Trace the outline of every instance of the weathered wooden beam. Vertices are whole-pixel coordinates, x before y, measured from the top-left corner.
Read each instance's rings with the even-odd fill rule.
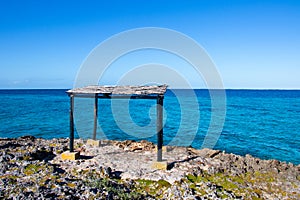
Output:
[[[162,155],[163,137],[163,100],[164,96],[162,95],[158,95],[157,100],[157,161],[160,162],[162,161]]]
[[[157,99],[157,95],[108,95],[98,94],[97,98],[100,99]],[[95,98],[95,94],[73,94],[74,97],[83,98]]]
[[[69,146],[70,150],[70,152],[73,152],[74,150],[74,118],[73,114],[74,110],[74,96],[72,95],[70,95],[70,112],[69,110],[70,114],[70,139],[69,137],[70,142]]]
[[[68,94],[113,94],[126,95],[130,94],[141,95],[147,95],[152,94],[161,95],[165,93],[167,88],[167,85],[163,85],[145,86],[101,86],[93,85],[95,86],[90,86],[79,88],[72,89],[67,91]]]

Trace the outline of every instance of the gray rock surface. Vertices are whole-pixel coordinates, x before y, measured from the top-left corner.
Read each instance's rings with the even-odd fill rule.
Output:
[[[300,199],[300,165],[296,166],[290,163],[281,162],[276,160],[261,160],[250,155],[242,156],[226,153],[218,150],[206,149],[199,150],[185,147],[167,147],[168,151],[163,153],[163,159],[168,160],[168,170],[158,170],[152,168],[152,163],[156,161],[155,145],[146,141],[101,141],[101,147],[87,146],[83,140],[75,140],[76,151],[80,152],[81,157],[77,160],[61,160],[61,153],[68,149],[68,139],[57,139],[47,140],[35,138],[30,135],[16,139],[0,139],[0,198],[9,199],[255,199]]]

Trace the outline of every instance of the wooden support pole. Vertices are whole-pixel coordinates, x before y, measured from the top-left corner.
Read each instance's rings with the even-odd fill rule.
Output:
[[[163,100],[164,96],[162,95],[158,95],[157,100],[157,161],[160,162],[162,161],[162,155],[163,137]]]
[[[94,123],[93,136],[93,140],[96,140],[97,124],[98,112],[98,94],[95,94],[95,98],[94,109]]]
[[[74,110],[74,97],[71,93],[70,98],[70,144],[69,149],[70,147],[70,152],[73,152],[74,150],[74,118],[73,114]]]

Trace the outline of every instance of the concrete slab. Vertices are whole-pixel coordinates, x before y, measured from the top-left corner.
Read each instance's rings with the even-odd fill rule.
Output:
[[[153,162],[151,167],[153,168],[151,169],[166,170],[167,170],[168,165],[167,161],[159,161],[161,162],[155,161],[157,162]]]
[[[100,145],[100,140],[98,140],[88,139],[86,143],[87,145],[96,146],[94,147],[99,147]]]
[[[80,154],[79,152],[75,152],[65,151],[67,152],[63,152],[61,155],[61,159],[64,160],[74,160],[79,159],[80,155]]]

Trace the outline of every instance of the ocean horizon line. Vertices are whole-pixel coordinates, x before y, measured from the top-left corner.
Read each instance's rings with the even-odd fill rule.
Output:
[[[300,90],[300,88],[226,88],[222,89],[218,88],[168,88],[168,90],[258,90],[269,91],[267,90],[274,91],[278,90],[285,91],[283,90],[290,91],[296,91]],[[0,88],[0,90],[68,90],[73,88]]]

